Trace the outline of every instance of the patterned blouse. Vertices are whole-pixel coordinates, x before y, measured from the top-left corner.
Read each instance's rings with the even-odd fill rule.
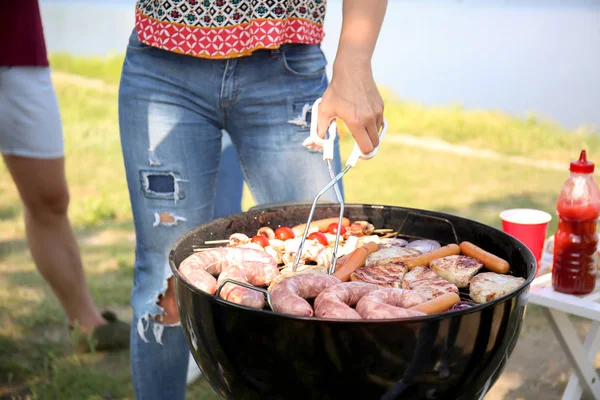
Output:
[[[326,0],[136,0],[136,24],[139,40],[148,45],[170,51],[197,57],[219,59],[246,56],[259,49],[274,49],[286,43],[318,44],[324,38],[323,25],[326,9]]]

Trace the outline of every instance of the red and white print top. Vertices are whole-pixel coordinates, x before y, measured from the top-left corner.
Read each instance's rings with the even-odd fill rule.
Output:
[[[259,49],[274,49],[285,43],[319,44],[324,38],[323,25],[326,8],[326,0],[136,0],[136,24],[139,40],[148,45],[170,51],[197,57],[219,59],[246,56]]]

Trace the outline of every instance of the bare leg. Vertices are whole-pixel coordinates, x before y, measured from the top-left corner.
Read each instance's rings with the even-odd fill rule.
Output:
[[[106,323],[96,306],[87,287],[78,246],[67,215],[69,196],[64,168],[64,159],[38,159],[15,156],[4,156],[5,162],[17,187],[25,208],[25,222],[28,245],[39,272],[52,288],[72,324],[77,323],[83,332],[89,331],[89,329]]]

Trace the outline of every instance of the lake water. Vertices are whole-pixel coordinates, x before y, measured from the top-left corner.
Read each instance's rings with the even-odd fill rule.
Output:
[[[403,98],[431,106],[461,103],[466,108],[497,109],[517,115],[532,113],[571,128],[586,124],[600,125],[600,0],[536,0],[476,0],[468,1],[432,0],[428,1],[390,0],[384,24],[373,60],[375,78],[380,83],[390,87]],[[69,52],[82,55],[101,55],[111,52],[123,52],[133,25],[134,0],[41,0],[48,49],[52,52]],[[327,35],[322,48],[330,62],[334,59],[341,26],[342,0],[328,0],[328,10],[325,28]]]

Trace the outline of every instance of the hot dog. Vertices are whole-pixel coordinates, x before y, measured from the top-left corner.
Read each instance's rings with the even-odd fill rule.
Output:
[[[381,248],[376,243],[372,242],[368,242],[361,246],[367,250],[367,256],[379,250]],[[349,253],[337,259],[336,267],[336,271],[339,270],[352,254],[353,253]]]
[[[409,308],[410,310],[422,312],[429,315],[444,312],[450,309],[452,306],[460,301],[460,297],[455,293],[446,293],[428,301]]]
[[[315,228],[320,232],[325,232],[331,223],[336,223],[340,220],[337,216],[333,218],[329,218],[313,221],[312,221],[310,225],[309,230]],[[306,227],[306,224],[301,224],[293,227],[292,230],[296,237],[302,236]],[[347,227],[350,225],[350,220],[344,217],[342,220],[342,226]]]
[[[467,241],[463,241],[459,246],[462,254],[476,259],[482,262],[485,267],[489,270],[496,273],[505,274],[509,272],[510,268],[509,264],[507,261],[496,256]]]
[[[357,269],[361,267],[365,264],[367,256],[372,253],[378,250],[379,246],[375,243],[369,242],[353,251],[344,262],[342,266],[336,269],[336,271],[332,275],[338,278],[343,282],[348,282],[350,279],[350,275]]]
[[[428,266],[432,260],[452,255],[460,255],[460,247],[455,244],[449,244],[433,251],[425,254],[404,260],[403,261],[407,266],[410,271],[417,266]]]

